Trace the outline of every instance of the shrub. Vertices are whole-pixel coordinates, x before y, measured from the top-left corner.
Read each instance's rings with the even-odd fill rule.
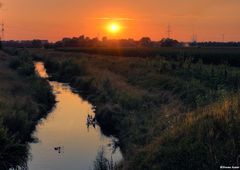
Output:
[[[133,94],[132,94],[129,92],[123,92],[119,94],[118,93],[118,98],[117,100],[121,105],[124,109],[130,110],[139,108],[144,105],[143,100],[141,100],[141,96],[137,96]]]
[[[35,69],[33,63],[24,63],[20,65],[17,70],[18,70],[19,74],[23,76],[30,76],[35,74]]]
[[[15,69],[16,69],[20,66],[21,62],[18,58],[15,57],[11,59],[9,65],[10,68]]]
[[[4,129],[0,128],[0,167],[3,169],[14,169],[21,168],[25,169],[27,167],[26,163],[28,159],[28,149],[26,145],[22,144],[21,144],[12,137],[10,137]]]

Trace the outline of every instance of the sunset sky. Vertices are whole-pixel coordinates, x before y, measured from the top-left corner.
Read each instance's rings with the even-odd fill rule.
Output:
[[[222,41],[222,34],[225,34],[225,41],[240,41],[240,0],[0,0],[2,4],[0,16],[5,24],[5,35],[6,39],[48,39],[52,41],[60,40],[63,37],[67,37],[78,36],[82,34],[92,37],[100,37],[107,36],[113,38],[131,38],[138,39],[144,36],[149,36],[155,41],[167,36],[167,25],[170,24],[172,32],[170,37],[185,41],[190,41],[193,33],[197,34],[198,41]],[[105,28],[112,22],[118,23],[122,29],[116,34],[112,34]]]

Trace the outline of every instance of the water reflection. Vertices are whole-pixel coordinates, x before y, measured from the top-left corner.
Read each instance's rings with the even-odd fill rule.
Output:
[[[112,155],[112,149],[109,144],[112,143],[113,138],[109,138],[101,134],[100,128],[96,125],[95,126],[87,125],[87,116],[90,115],[94,117],[94,108],[89,102],[85,101],[77,94],[73,93],[68,85],[56,82],[50,82],[56,95],[57,103],[55,109],[48,115],[47,119],[43,120],[37,127],[37,131],[33,134],[39,139],[39,142],[30,145],[31,149],[32,159],[29,161],[28,166],[30,170],[47,170],[49,169],[54,170],[77,169],[86,170],[90,169],[100,148],[105,147],[108,159],[112,156],[114,161],[119,161],[122,157],[119,149]],[[37,71],[41,77],[48,77],[45,71],[43,63],[37,62],[35,65]]]

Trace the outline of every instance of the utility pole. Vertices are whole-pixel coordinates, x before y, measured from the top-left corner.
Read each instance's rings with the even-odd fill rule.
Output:
[[[222,42],[225,42],[225,34],[220,35],[222,36]]]
[[[4,23],[2,21],[1,28],[1,40],[3,41],[5,37],[4,36],[5,28],[4,27]]]
[[[192,38],[192,42],[195,43],[197,42],[197,34],[193,33]]]
[[[2,42],[4,39],[4,25],[2,21],[1,28],[2,26],[1,31],[0,44],[0,49],[2,49]]]
[[[168,24],[167,29],[167,37],[170,38],[171,36],[171,31],[172,33],[171,28],[170,24]]]

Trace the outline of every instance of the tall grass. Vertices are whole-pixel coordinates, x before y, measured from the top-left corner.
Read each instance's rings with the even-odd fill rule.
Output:
[[[1,83],[0,86],[1,90],[0,97],[0,163],[0,169],[19,168],[26,168],[26,164],[28,159],[28,142],[32,140],[31,135],[40,119],[43,118],[52,107],[55,101],[55,99],[52,93],[51,88],[47,81],[35,75],[34,66],[31,56],[25,51],[19,51],[16,56],[11,56],[1,53],[0,54],[1,56],[5,56],[5,61],[0,64],[1,71],[0,78]]]
[[[16,169],[20,167],[25,168],[27,167],[26,162],[27,164],[28,156],[28,146],[24,144],[22,144],[13,137],[9,136],[4,129],[0,129],[0,165],[1,169],[6,170],[10,168]]]
[[[107,159],[106,156],[104,148],[102,147],[99,151],[94,162],[94,166],[93,170],[117,170],[117,167],[113,161],[112,156],[110,160]]]
[[[186,118],[181,122],[179,122],[161,136],[144,148],[140,149],[131,165],[129,165],[138,169],[219,169],[220,165],[234,166],[238,166],[239,149],[240,145],[239,138],[240,127],[239,107],[240,100],[239,99],[239,95],[234,95],[221,101],[187,114]]]

